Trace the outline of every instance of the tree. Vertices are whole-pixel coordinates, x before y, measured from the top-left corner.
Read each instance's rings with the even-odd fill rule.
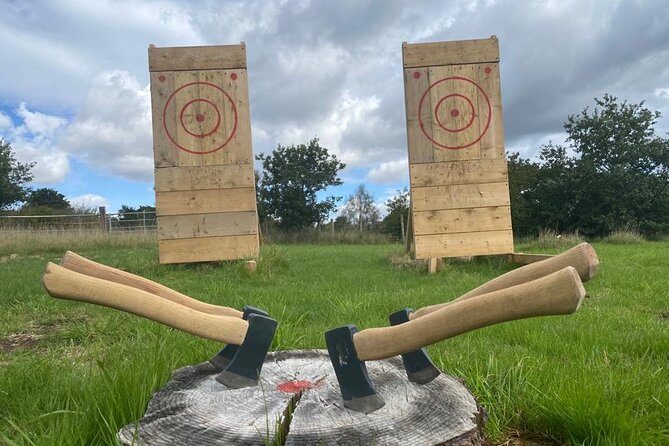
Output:
[[[317,193],[330,186],[343,184],[337,175],[345,166],[334,155],[330,155],[325,147],[320,146],[318,139],[314,138],[306,145],[279,146],[269,155],[257,155],[256,159],[262,161],[263,170],[258,189],[258,204],[263,215],[277,221],[278,227],[296,229],[306,227],[325,220],[341,197],[328,196],[319,202]]]
[[[565,145],[548,144],[541,148],[538,163],[533,163],[514,154],[509,159],[509,172],[514,230],[521,233],[535,232],[543,228],[566,232],[579,231],[592,236],[601,236],[622,228],[633,228],[647,234],[669,230],[669,139],[656,136],[654,126],[661,114],[649,110],[642,104],[630,104],[606,94],[603,99],[595,99],[596,107],[591,111],[586,107],[579,115],[570,115],[564,125],[568,136]]]
[[[374,203],[374,197],[372,193],[367,190],[364,184],[360,184],[353,195],[351,195],[341,213],[351,225],[355,225],[362,232],[364,228],[370,229],[379,223],[379,213],[378,209]]]
[[[405,230],[408,222],[409,212],[409,190],[405,187],[402,189],[396,191],[396,195],[387,200],[385,204],[388,210],[388,213],[382,222],[383,231],[394,236],[401,240],[403,236],[402,232],[403,228],[402,221],[403,221]]]
[[[27,190],[23,184],[30,182],[33,177],[30,170],[34,165],[34,163],[25,164],[17,162],[14,155],[10,143],[0,137],[0,210],[8,208],[18,202],[23,201],[27,194]]]
[[[122,205],[117,213],[118,227],[139,227],[156,226],[156,208],[153,206],[145,205],[141,205],[136,208],[126,205]]]
[[[24,208],[49,208],[55,210],[67,210],[71,208],[70,204],[66,199],[64,195],[51,188],[39,188],[30,191],[25,201]]]

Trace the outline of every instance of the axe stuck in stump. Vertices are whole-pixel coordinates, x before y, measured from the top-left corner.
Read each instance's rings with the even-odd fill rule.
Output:
[[[360,331],[353,325],[345,325],[326,332],[325,337],[328,350],[339,384],[345,407],[359,412],[370,413],[384,406],[384,402],[377,394],[368,376],[364,361],[385,359],[398,355],[402,356],[404,367],[410,381],[420,384],[429,383],[441,373],[428,357],[424,347],[466,332],[498,323],[537,316],[560,315],[570,314],[577,311],[585,295],[582,282],[594,277],[599,263],[595,250],[588,243],[582,243],[560,255],[516,269],[494,279],[451,302],[426,307],[414,312],[408,308],[397,312],[390,316],[391,327],[373,328]]]
[[[220,352],[209,360],[212,366],[220,371],[216,380],[232,389],[255,386],[276,330],[277,322],[269,317],[266,312],[247,306],[241,311],[226,307],[209,304],[191,298],[150,280],[100,264],[68,251],[61,262],[61,266],[48,262],[43,278],[43,283],[46,290],[52,297],[87,302],[125,311],[195,335],[228,344]]]

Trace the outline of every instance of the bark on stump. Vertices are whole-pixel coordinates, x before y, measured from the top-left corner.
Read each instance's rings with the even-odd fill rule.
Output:
[[[480,445],[484,443],[483,428],[485,417],[484,411],[461,381],[443,374],[427,385],[418,385],[408,381],[401,360],[397,358],[366,363],[369,375],[386,406],[368,415],[344,409],[339,387],[326,350],[301,350],[269,353],[262,370],[261,383],[253,388],[231,389],[215,381],[216,372],[208,362],[176,370],[168,383],[154,394],[142,419],[121,429],[118,436],[123,445],[172,445],[177,444],[200,445],[264,445],[268,444],[309,445],[317,444],[330,445]]]

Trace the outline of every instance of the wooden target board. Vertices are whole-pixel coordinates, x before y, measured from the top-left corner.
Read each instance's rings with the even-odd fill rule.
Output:
[[[149,47],[149,63],[152,105],[156,203],[160,263],[180,263],[257,257],[259,249],[259,237],[252,149],[245,44],[239,45],[165,48]]]
[[[411,219],[412,235],[416,259],[512,253],[513,249],[507,164],[505,157],[499,66],[499,50],[497,37],[487,39],[417,44],[403,44],[403,57],[411,197]]]

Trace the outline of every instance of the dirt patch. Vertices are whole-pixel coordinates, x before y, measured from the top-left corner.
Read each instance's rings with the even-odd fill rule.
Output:
[[[30,349],[36,347],[39,342],[43,337],[43,335],[32,333],[14,333],[0,339],[0,351],[4,353],[8,353],[23,349]]]
[[[7,262],[15,260],[19,258],[19,255],[17,254],[12,254],[8,256],[4,256],[0,257],[0,263],[7,263]]]
[[[86,318],[75,318],[71,319],[65,318],[57,318],[52,320],[44,321],[31,322],[27,330],[16,333],[12,333],[0,338],[0,352],[9,353],[21,350],[33,349],[38,348],[42,339],[59,331],[66,326],[75,323],[82,322]]]
[[[667,321],[669,321],[669,309],[665,310],[663,310],[659,315],[660,319]]]
[[[505,441],[495,444],[494,446],[562,446],[565,444],[551,439],[539,434],[524,432],[512,432]],[[488,446],[493,446],[492,443]]]

